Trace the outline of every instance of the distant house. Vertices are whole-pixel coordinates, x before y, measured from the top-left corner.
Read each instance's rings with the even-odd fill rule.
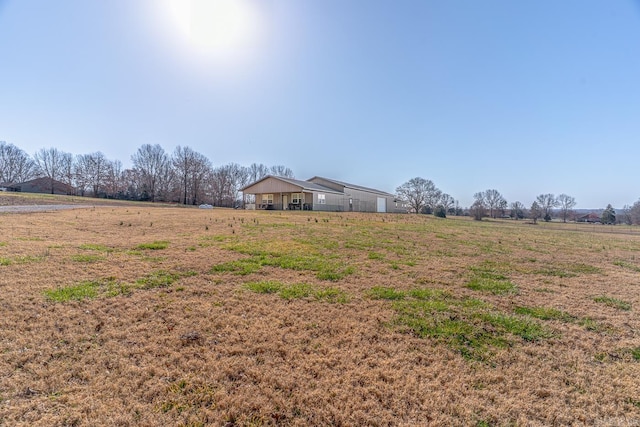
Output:
[[[584,215],[583,215],[576,218],[576,222],[595,223],[600,223],[601,221],[601,216],[595,213],[589,213]]]
[[[74,195],[76,192],[75,188],[62,182],[46,177],[42,177],[21,183],[12,184],[8,187],[9,191],[14,191],[30,193],[41,193],[63,195]]]
[[[406,212],[402,204],[397,201],[394,195],[378,190],[331,179],[319,177],[314,177],[306,181],[269,175],[241,189],[245,195],[255,195],[255,209],[281,210],[303,210],[352,212]]]

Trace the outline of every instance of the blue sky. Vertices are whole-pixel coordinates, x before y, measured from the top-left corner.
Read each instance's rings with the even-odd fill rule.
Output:
[[[191,42],[174,16],[178,13],[171,0],[0,0],[0,138],[33,154],[42,147],[54,147],[76,154],[100,151],[130,167],[130,157],[141,144],[161,144],[169,153],[178,145],[189,146],[208,156],[215,166],[231,162],[247,165],[253,162],[286,165],[302,180],[318,175],[391,191],[412,177],[422,176],[468,206],[474,193],[494,187],[510,201],[519,200],[528,206],[541,193],[574,195],[580,208],[621,207],[640,198],[640,2],[631,0],[482,0],[366,0],[244,0],[253,20],[244,24],[252,34],[223,52]]]

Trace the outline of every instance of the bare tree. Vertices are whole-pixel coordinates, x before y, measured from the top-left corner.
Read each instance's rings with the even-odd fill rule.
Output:
[[[204,201],[203,184],[207,176],[211,170],[211,164],[208,158],[188,147],[184,147],[178,146],[174,152],[172,159],[172,163],[174,167],[177,179],[180,185],[181,198],[182,204],[196,204],[200,201]]]
[[[270,171],[271,175],[288,178],[293,178],[295,177],[292,170],[289,168],[282,165],[273,165],[275,166],[271,166]]]
[[[42,148],[34,156],[35,161],[40,174],[50,179],[50,188],[51,194],[54,194],[54,185],[56,180],[61,180],[66,173],[67,166],[69,165],[69,160],[70,154],[61,151],[55,148],[50,148],[46,149]]]
[[[507,203],[503,196],[496,189],[490,189],[483,192],[476,193],[473,197],[477,199],[475,200],[481,199],[488,210],[491,218],[496,218],[497,213],[507,208]]]
[[[440,198],[440,203],[439,203],[444,209],[447,214],[451,213],[452,210],[455,214],[454,206],[456,202],[456,200],[450,195],[446,193],[443,193]]]
[[[576,205],[575,198],[570,196],[566,194],[560,194],[556,200],[557,205],[560,209],[563,222],[566,222],[568,216],[571,211]]]
[[[640,225],[640,200],[638,200],[630,207],[629,214],[631,218],[631,221],[633,224]]]
[[[537,201],[534,201],[531,206],[529,215],[533,221],[534,224],[536,224],[538,219],[542,216],[543,210]]]
[[[248,183],[249,169],[234,163],[231,163],[214,169],[211,175],[211,185],[214,196],[214,205],[219,206],[232,207],[236,207],[241,200],[240,195],[240,190],[244,185]]]
[[[140,147],[135,154],[131,156],[133,164],[139,175],[143,189],[147,194],[150,201],[154,202],[159,195],[161,188],[166,186],[162,181],[168,178],[168,171],[170,168],[170,161],[169,157],[163,148],[159,144],[154,145],[146,144]]]
[[[108,162],[104,184],[107,197],[118,198],[124,198],[127,187],[122,167],[122,163],[118,160]]]
[[[104,183],[109,171],[110,162],[101,151],[89,154],[81,155],[76,156],[74,171],[76,186],[83,194],[85,190],[89,190],[94,197],[97,197],[104,192]]]
[[[558,203],[556,199],[553,194],[547,193],[549,194],[541,194],[537,196],[536,201],[542,211],[543,219],[547,222],[551,221],[551,214],[554,207],[558,206]]]
[[[30,180],[35,177],[36,171],[36,165],[32,158],[24,151],[12,144],[8,144],[4,141],[0,141],[0,183],[18,183]]]
[[[512,202],[510,206],[511,210],[511,217],[515,218],[517,220],[523,218],[524,218],[524,211],[525,207],[521,202],[517,201],[513,202]]]
[[[441,200],[442,194],[441,190],[435,188],[426,192],[425,199],[425,207],[426,213],[434,213],[437,207]]]
[[[476,199],[469,209],[471,216],[475,219],[473,220],[481,221],[482,219],[486,214],[486,207],[482,198],[477,198],[476,196]]]
[[[407,203],[415,213],[420,213],[427,204],[427,201],[433,199],[435,193],[441,194],[432,181],[419,177],[411,179],[395,189],[397,197]]]
[[[260,164],[252,163],[248,168],[248,182],[251,183],[255,182],[263,178],[268,175],[270,171],[268,167],[264,164]]]

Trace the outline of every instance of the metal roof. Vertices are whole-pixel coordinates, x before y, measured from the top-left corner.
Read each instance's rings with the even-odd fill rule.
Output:
[[[331,193],[336,194],[343,194],[343,193],[327,187],[314,183],[307,181],[303,181],[295,179],[277,176],[271,175],[267,175],[261,179],[242,188],[241,191],[253,186],[269,178],[273,178],[296,186],[301,187],[302,190],[306,190],[310,191]]]
[[[379,190],[348,183],[341,181],[327,178],[323,177],[316,176],[308,180],[318,179],[322,179],[346,187],[351,188],[362,191],[369,192],[386,196],[395,197],[395,195]]]

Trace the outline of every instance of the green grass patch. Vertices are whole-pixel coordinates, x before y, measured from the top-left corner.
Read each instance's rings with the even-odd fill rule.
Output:
[[[293,284],[287,286],[283,286],[278,293],[280,297],[287,300],[305,298],[310,296],[314,293],[314,289],[311,285],[303,283]]]
[[[169,246],[169,242],[167,241],[153,241],[155,242],[147,243],[143,243],[136,246],[136,249],[143,250],[161,250],[165,249]]]
[[[602,303],[606,305],[620,310],[627,311],[631,310],[631,303],[627,302],[623,300],[611,297],[605,296],[598,296],[593,298],[594,302]]]
[[[640,347],[636,347],[629,350],[633,359],[637,361],[640,361]]]
[[[514,313],[521,315],[529,316],[543,320],[559,320],[565,322],[573,322],[577,318],[568,313],[554,308],[542,307],[533,307],[519,306],[514,309]]]
[[[257,293],[266,294],[277,293],[284,285],[282,282],[269,280],[270,281],[249,282],[245,284],[245,287],[250,290]]]
[[[312,271],[316,272],[316,277],[321,280],[336,281],[340,280],[346,276],[354,273],[354,268],[343,263],[333,261],[325,258],[319,255],[309,254],[300,255],[292,254],[267,254],[261,253],[241,260],[232,261],[216,265],[212,268],[212,272],[229,272],[241,275],[247,275],[259,271],[263,266],[267,266],[300,271]]]
[[[349,302],[349,298],[348,294],[344,291],[337,288],[329,287],[327,288],[315,289],[313,295],[316,299],[322,301],[330,303],[335,303],[344,304]]]
[[[395,290],[394,288],[378,286],[371,288],[368,292],[368,296],[373,299],[394,300],[401,300],[405,298],[405,292]]]
[[[49,300],[57,302],[64,302],[72,300],[77,300],[92,299],[98,296],[98,289],[100,286],[100,282],[92,281],[85,281],[74,285],[65,287],[61,287],[51,290],[46,290],[45,295]]]
[[[414,289],[407,292],[399,292],[389,288],[378,287],[370,289],[369,294],[375,298],[392,300],[396,315],[393,324],[422,338],[429,338],[446,345],[468,359],[477,360],[488,360],[497,349],[513,345],[516,340],[527,341],[537,341],[551,337],[553,333],[530,316],[510,315],[497,311],[492,305],[475,298],[460,298],[442,290],[427,288]]]
[[[162,270],[158,270],[144,277],[137,279],[135,283],[139,288],[146,289],[150,289],[169,286],[181,278],[181,275],[177,273],[173,273]]]
[[[12,260],[8,258],[2,257],[0,257],[0,266],[7,266],[12,264]]]
[[[260,270],[262,266],[259,262],[260,261],[253,258],[247,258],[249,259],[244,259],[233,261],[223,263],[213,266],[211,271],[214,273],[221,273],[228,272],[240,275],[246,275],[254,273]]]
[[[76,284],[64,287],[59,287],[52,290],[46,290],[44,293],[46,298],[54,302],[81,301],[87,299],[92,299],[102,297],[111,297],[119,295],[125,295],[131,293],[131,286],[125,283],[112,278],[83,281]]]
[[[266,281],[249,282],[244,285],[250,291],[263,294],[278,294],[280,298],[287,300],[309,298],[313,298],[319,301],[331,303],[338,303],[343,304],[349,301],[348,295],[343,291],[337,288],[322,288],[309,284],[304,283],[286,284],[279,281],[268,280]]]
[[[474,290],[484,292],[488,292],[497,295],[501,295],[509,293],[515,293],[517,290],[516,286],[508,280],[504,279],[495,279],[480,277],[473,277],[466,285],[467,288]]]
[[[384,259],[384,255],[380,254],[381,253],[371,251],[371,252],[368,253],[368,259],[373,260],[379,260]]]

